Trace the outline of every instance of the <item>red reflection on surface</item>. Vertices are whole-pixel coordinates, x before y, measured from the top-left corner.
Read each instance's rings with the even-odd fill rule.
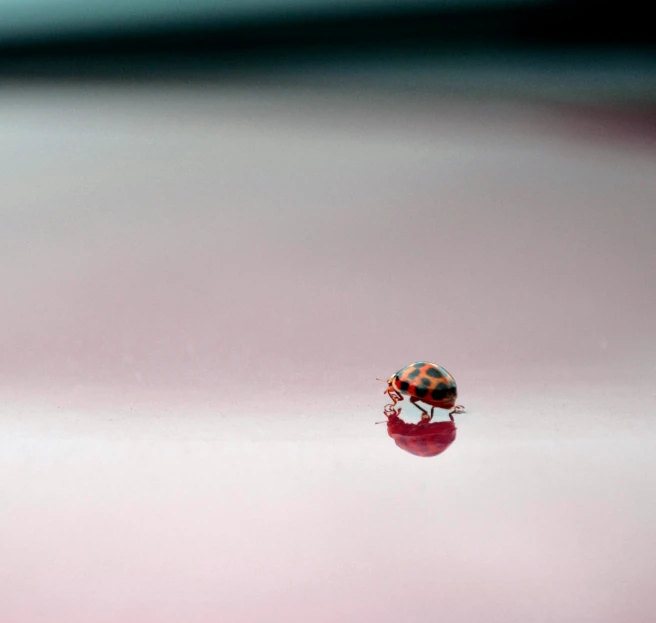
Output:
[[[439,422],[422,422],[415,424],[406,423],[399,416],[399,411],[391,408],[386,408],[385,413],[387,417],[387,430],[388,434],[402,450],[419,457],[432,457],[443,453],[456,439],[457,429],[453,421]]]

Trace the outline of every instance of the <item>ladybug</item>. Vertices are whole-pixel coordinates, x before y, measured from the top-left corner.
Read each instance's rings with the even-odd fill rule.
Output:
[[[393,402],[392,407],[403,400],[403,395],[410,395],[409,399],[422,413],[422,421],[431,422],[435,408],[450,409],[449,417],[453,422],[453,414],[464,412],[464,407],[455,405],[457,397],[457,387],[454,378],[442,367],[432,363],[420,361],[411,364],[401,369],[387,380],[388,386],[384,393],[388,394]],[[431,407],[430,415],[418,402],[422,402]]]
[[[389,410],[386,409],[388,434],[399,448],[413,455],[421,457],[431,457],[439,455],[449,448],[456,438],[457,429],[453,421],[431,422],[425,420],[417,424],[410,424],[405,422],[398,417],[398,410],[393,409]]]

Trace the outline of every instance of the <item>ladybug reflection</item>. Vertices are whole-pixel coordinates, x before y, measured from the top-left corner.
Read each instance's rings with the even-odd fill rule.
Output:
[[[387,405],[384,412],[387,417],[387,430],[388,434],[402,450],[419,457],[432,457],[443,453],[455,441],[457,429],[453,420],[447,421],[434,422],[423,420],[416,424],[407,423],[399,417],[400,409],[396,409],[393,405]]]

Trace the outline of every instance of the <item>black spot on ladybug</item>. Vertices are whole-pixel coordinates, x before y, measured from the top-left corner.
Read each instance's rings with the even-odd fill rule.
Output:
[[[434,378],[442,378],[443,376],[441,372],[436,368],[430,368],[426,369],[426,374],[431,377]]]
[[[432,383],[433,382],[429,379],[431,378],[423,377],[420,382],[422,383],[420,384],[426,387],[430,387]]]
[[[421,372],[420,368],[415,368],[413,371],[408,374],[408,378],[412,380],[416,379],[420,374]]]
[[[415,389],[415,393],[418,398],[424,398],[428,393],[428,389],[425,387],[418,387]]]
[[[407,391],[409,388],[409,383],[405,381],[402,381],[400,384],[400,389],[403,391]]]
[[[417,362],[412,365],[416,368],[422,368],[425,364],[425,362]]]
[[[431,397],[435,400],[442,400],[446,398],[448,394],[448,390],[446,385],[444,383],[440,383],[436,389],[431,393]]]

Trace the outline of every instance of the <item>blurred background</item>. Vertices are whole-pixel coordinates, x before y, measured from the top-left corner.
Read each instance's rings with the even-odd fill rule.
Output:
[[[210,0],[168,1],[0,0],[0,619],[3,623],[145,621],[427,621],[528,623],[653,621],[656,406],[656,39],[645,3],[467,0]],[[376,422],[383,419],[383,379],[416,360],[436,361],[454,375],[466,413],[456,416],[457,435],[440,455],[427,459],[405,453]]]
[[[389,91],[406,94],[458,94],[468,97],[518,97],[570,104],[647,106],[653,96],[654,37],[644,2],[630,1],[619,8],[586,1],[520,0],[297,0],[286,2],[275,0],[195,0],[183,3],[155,0],[138,2],[2,0],[0,28],[1,71],[4,78],[79,78],[211,80],[274,82]]]
[[[423,342],[468,369],[499,369],[503,364],[606,365],[607,341],[616,359],[651,365],[653,301],[653,185],[655,41],[644,6],[637,2],[610,9],[587,2],[517,1],[249,1],[47,2],[0,3],[2,244],[5,286],[3,374],[20,382],[82,386],[85,379],[103,388],[113,381],[162,389],[213,388],[220,359],[226,393],[255,365],[260,390],[306,374],[316,390],[370,377],[369,365],[398,368]],[[423,275],[414,263],[426,253],[440,277]],[[406,322],[407,295],[423,300],[413,322]],[[250,339],[220,328],[246,322]],[[323,359],[319,381],[310,362]]]

